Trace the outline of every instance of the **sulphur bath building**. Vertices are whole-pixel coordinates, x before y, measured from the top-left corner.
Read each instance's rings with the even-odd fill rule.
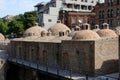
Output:
[[[18,74],[17,79],[22,80],[33,80],[39,80],[40,78],[39,72],[40,73],[42,73],[57,76],[60,80],[61,78],[64,80],[65,78],[70,79],[81,79],[80,74],[87,74],[91,76],[93,76],[97,74],[101,75],[111,73],[117,72],[118,70],[118,49],[119,43],[117,34],[112,30],[110,29],[108,24],[104,24],[102,29],[95,31],[90,30],[90,25],[86,23],[81,26],[81,31],[79,27],[75,27],[75,31],[71,31],[67,26],[58,21],[58,22],[47,30],[44,29],[38,26],[37,25],[30,28],[24,33],[23,38],[20,38],[11,40],[9,47],[9,57],[8,61],[15,65],[19,66],[20,67],[16,73]]]

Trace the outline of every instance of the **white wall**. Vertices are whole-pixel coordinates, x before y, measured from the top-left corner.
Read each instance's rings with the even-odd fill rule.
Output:
[[[43,17],[44,27],[47,29],[54,25],[58,19],[58,16],[56,15],[52,15],[44,14]],[[51,22],[48,21],[51,20]]]

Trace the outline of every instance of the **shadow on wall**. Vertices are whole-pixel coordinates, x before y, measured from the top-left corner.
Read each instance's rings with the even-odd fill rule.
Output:
[[[118,60],[106,60],[108,61],[104,61],[100,69],[96,69],[95,72],[95,73],[99,75],[100,74],[101,75],[102,74],[106,74],[118,72],[119,70],[117,69],[119,69],[118,65],[119,67]]]

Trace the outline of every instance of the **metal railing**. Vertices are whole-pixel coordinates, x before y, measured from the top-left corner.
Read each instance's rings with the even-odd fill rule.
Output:
[[[58,75],[62,77],[69,78],[67,79],[80,80],[120,80],[118,77],[118,73],[107,75],[99,76],[99,74],[95,73],[96,74],[90,73],[86,72],[88,73],[83,72],[85,73],[79,72],[74,72],[70,69],[71,70],[64,70],[60,68],[58,67],[60,66],[54,67],[49,67],[46,62],[46,65],[41,64],[37,63],[35,63],[28,61],[20,59],[14,58],[8,58],[9,61],[20,64],[26,66],[39,70],[49,73],[56,75]],[[88,75],[90,75],[95,75],[92,77]],[[114,75],[116,76],[113,76]]]

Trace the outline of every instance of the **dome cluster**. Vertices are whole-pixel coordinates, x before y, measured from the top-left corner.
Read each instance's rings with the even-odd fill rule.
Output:
[[[87,23],[84,23],[81,27],[77,26],[75,27],[74,31],[72,31],[65,25],[60,22],[62,21],[57,21],[57,23],[52,26],[47,30],[41,27],[36,24],[36,25],[26,30],[23,36],[26,37],[35,36],[39,37],[50,36],[50,35],[55,36],[60,36],[58,37],[62,36],[66,36],[64,35],[72,37],[73,40],[91,40],[103,38],[108,37],[117,37],[117,35],[113,30],[109,29],[109,25],[106,23],[103,24],[103,28],[101,30],[98,25],[95,25],[95,29],[91,30],[90,27],[91,26]]]
[[[99,39],[100,37],[97,33],[91,30],[90,29],[90,25],[85,23],[86,24],[83,24],[82,28],[83,30],[76,32],[72,39],[76,40],[77,39]]]
[[[103,24],[103,29],[97,31],[97,32],[100,36],[101,37],[117,37],[117,35],[113,30],[109,29],[109,25],[106,23]]]
[[[109,29],[109,25],[106,23],[103,24],[103,29],[99,29],[99,26],[98,25],[94,26],[96,27],[96,31],[92,30],[94,31],[90,30],[90,25],[85,23],[85,24],[82,25],[82,29],[84,29],[75,33],[72,39],[75,40],[80,40],[91,39],[89,40],[94,39],[98,39],[108,37],[117,37],[117,35],[113,30]]]
[[[47,30],[39,26],[38,25],[38,24],[32,27],[31,27],[24,32],[23,37],[37,36],[40,37],[52,35],[53,36],[64,35],[68,35],[71,31],[67,26],[63,24],[59,21],[56,21],[58,22]]]

